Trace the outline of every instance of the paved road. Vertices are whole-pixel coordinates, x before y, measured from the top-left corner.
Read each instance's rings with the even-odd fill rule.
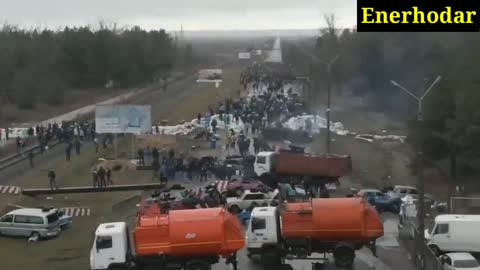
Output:
[[[281,41],[280,39],[281,38],[276,38],[276,39],[273,46],[273,50],[267,52],[268,54],[268,55],[265,60],[265,62],[269,62],[282,63]]]

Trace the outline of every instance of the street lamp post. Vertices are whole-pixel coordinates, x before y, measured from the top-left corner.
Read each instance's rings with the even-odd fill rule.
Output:
[[[423,165],[422,139],[420,136],[416,144],[417,149],[418,178],[419,203],[419,208],[417,212],[417,218],[419,222],[419,238],[417,243],[421,242],[419,255],[422,269],[426,268],[424,264],[425,252],[424,248],[425,238],[425,200],[424,196],[425,190],[424,182]],[[391,80],[391,84],[399,88],[405,92],[417,101],[418,106],[417,117],[417,122],[419,129],[424,125],[422,125],[423,119],[423,101],[426,96],[435,85],[441,80],[441,76],[438,76],[434,82],[430,86],[420,97],[414,94],[410,91],[396,82]]]

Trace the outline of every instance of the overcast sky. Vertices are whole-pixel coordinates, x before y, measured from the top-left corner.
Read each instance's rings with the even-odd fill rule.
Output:
[[[179,30],[182,24],[185,30],[205,30],[284,29],[312,29],[324,26],[323,13],[335,13],[340,27],[351,27],[355,25],[356,2],[349,0],[135,0],[9,0],[0,0],[0,19],[4,22],[25,26],[38,26],[56,28],[68,25],[76,25],[95,24],[102,20],[108,22],[113,22],[123,26],[127,25],[139,25],[148,29],[164,28],[169,31]]]

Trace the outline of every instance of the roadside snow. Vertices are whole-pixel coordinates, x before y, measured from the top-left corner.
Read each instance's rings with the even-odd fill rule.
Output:
[[[237,135],[239,133],[246,127],[240,118],[238,122],[233,119],[233,115],[229,116],[231,120],[228,126],[224,121],[220,120],[219,115],[215,115],[209,118],[205,117],[201,118],[200,124],[197,119],[194,119],[189,122],[182,124],[171,126],[158,126],[159,134],[166,135],[187,135],[189,134],[198,128],[207,128],[211,131],[211,123],[215,118],[217,121],[217,129],[233,129]],[[156,134],[156,126],[152,126],[152,134]]]
[[[289,118],[284,124],[283,122],[283,127],[294,130],[298,130],[302,129],[305,130],[306,126],[306,122],[309,118],[312,123],[312,132],[316,134],[320,133],[320,129],[325,129],[327,126],[327,122],[325,118],[317,115],[316,116],[310,115],[304,115],[300,116]],[[348,134],[348,131],[346,130],[341,122],[330,122],[330,128],[332,132],[338,135],[344,136]]]
[[[398,141],[402,143],[406,141],[406,136],[390,135],[357,134],[355,132],[351,132],[345,129],[343,124],[340,122],[330,122],[330,126],[331,132],[341,136],[352,135],[350,136],[355,136],[355,139],[361,140],[369,142],[380,141]],[[294,130],[305,130],[306,126],[306,121],[309,119],[312,123],[312,132],[315,134],[319,134],[321,129],[326,129],[327,123],[326,118],[316,115],[303,115],[301,116],[293,117],[289,119],[283,123],[283,127]],[[386,131],[382,131],[382,133],[386,133]]]

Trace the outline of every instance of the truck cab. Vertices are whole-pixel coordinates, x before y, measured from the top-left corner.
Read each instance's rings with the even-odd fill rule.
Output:
[[[263,249],[269,246],[273,247],[277,245],[279,241],[280,230],[279,226],[280,222],[278,222],[279,216],[277,213],[277,207],[258,207],[253,209],[250,219],[248,223],[246,235],[248,256],[250,257],[256,255],[262,255]]]
[[[100,224],[95,233],[95,238],[90,253],[90,266],[92,270],[111,269],[114,267],[119,267],[124,266],[128,263],[127,259],[130,251],[129,244],[129,239],[127,226],[125,222],[116,222],[114,223],[108,223]]]
[[[254,170],[257,176],[261,177],[263,175],[272,173],[274,152],[261,152],[256,155],[256,157],[254,165]]]

